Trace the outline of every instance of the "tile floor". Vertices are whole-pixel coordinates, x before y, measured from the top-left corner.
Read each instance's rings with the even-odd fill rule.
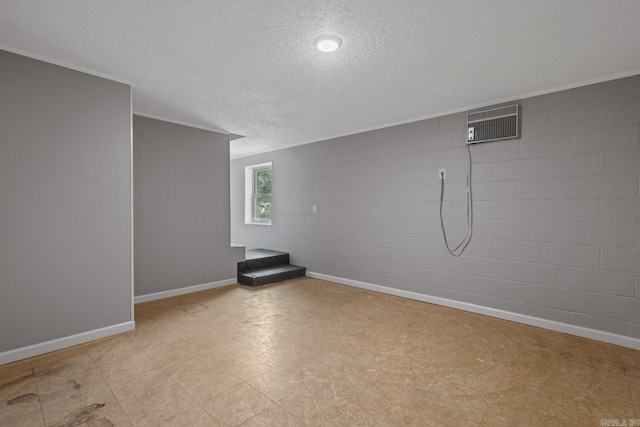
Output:
[[[598,426],[613,419],[630,423],[640,419],[640,352],[465,312],[307,278],[264,287],[247,289],[236,285],[135,306],[136,331],[0,367],[0,426],[125,426],[129,425],[222,426],[326,426],[430,426],[575,425]]]

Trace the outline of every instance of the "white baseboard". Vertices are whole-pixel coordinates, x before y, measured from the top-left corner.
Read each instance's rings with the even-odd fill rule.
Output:
[[[237,283],[237,277],[229,279],[213,282],[176,289],[150,294],[142,295],[134,297],[134,302],[135,304],[157,300],[192,293],[216,288],[226,286]]]
[[[611,333],[530,316],[454,300],[426,295],[410,291],[401,290],[379,285],[313,272],[307,270],[306,276],[310,277],[392,295],[435,304],[502,319],[573,335],[640,350],[640,339]]]
[[[2,365],[69,347],[130,331],[135,329],[135,321],[126,322],[85,332],[20,348],[0,353],[0,365]]]

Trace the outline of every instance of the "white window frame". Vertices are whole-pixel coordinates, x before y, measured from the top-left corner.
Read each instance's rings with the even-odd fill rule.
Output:
[[[271,220],[260,220],[255,218],[255,205],[257,196],[256,191],[256,175],[259,170],[271,169],[273,172],[272,162],[262,163],[245,167],[245,224],[262,225],[271,225]],[[273,209],[272,214],[273,216]]]

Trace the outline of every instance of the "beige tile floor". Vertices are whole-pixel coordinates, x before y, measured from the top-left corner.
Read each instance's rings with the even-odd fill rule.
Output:
[[[640,352],[465,312],[307,278],[251,289],[236,285],[135,306],[136,331],[0,367],[0,425],[5,426],[91,426],[96,427],[128,425],[223,426],[371,425],[412,426],[600,425],[603,419],[630,423],[640,419]]]

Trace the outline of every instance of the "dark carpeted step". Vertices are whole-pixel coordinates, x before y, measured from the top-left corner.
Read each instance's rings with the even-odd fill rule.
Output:
[[[263,249],[246,250],[245,261],[238,262],[237,273],[243,273],[251,270],[255,270],[284,264],[289,264],[289,253]]]
[[[306,268],[304,267],[287,264],[273,266],[257,269],[242,273],[238,273],[238,283],[248,286],[258,286],[306,276]]]

